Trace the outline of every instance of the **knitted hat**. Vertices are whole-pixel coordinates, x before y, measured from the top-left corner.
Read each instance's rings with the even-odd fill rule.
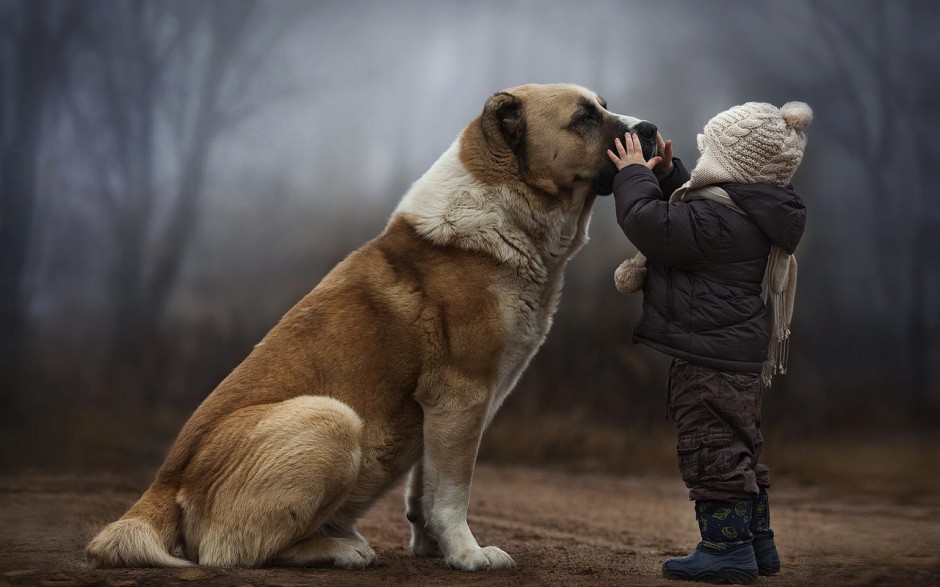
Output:
[[[704,133],[698,135],[698,146],[701,156],[691,174],[691,187],[727,182],[753,183],[766,182],[781,185],[787,185],[801,161],[807,139],[803,132],[813,120],[813,113],[809,106],[802,102],[790,102],[779,108],[767,103],[749,102],[717,114],[705,125]]]

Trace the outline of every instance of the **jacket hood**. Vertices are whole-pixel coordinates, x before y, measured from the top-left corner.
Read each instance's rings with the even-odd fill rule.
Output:
[[[767,183],[729,183],[721,185],[731,198],[758,226],[770,239],[773,243],[779,246],[789,254],[793,254],[805,229],[806,209],[801,197],[794,191],[792,185],[783,186]]]

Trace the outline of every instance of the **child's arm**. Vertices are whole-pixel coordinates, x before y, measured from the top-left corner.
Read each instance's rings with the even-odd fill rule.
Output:
[[[692,206],[684,202],[669,204],[664,198],[658,181],[651,168],[655,167],[655,157],[648,162],[644,162],[638,138],[627,134],[624,145],[617,139],[616,144],[618,154],[608,151],[609,156],[619,170],[614,182],[614,194],[618,223],[631,242],[652,262],[665,265],[687,265],[707,262],[706,253],[699,246],[695,232],[710,229],[717,219],[706,213],[693,216]]]
[[[679,158],[672,158],[673,167],[672,170],[663,176],[658,175],[656,176],[665,199],[668,199],[672,193],[690,179],[690,175],[682,162]]]
[[[672,140],[664,140],[661,134],[657,132],[658,153],[662,154],[662,162],[657,165],[652,169],[659,183],[663,195],[667,198],[677,189],[689,179],[690,175],[682,163],[680,159],[673,157]]]

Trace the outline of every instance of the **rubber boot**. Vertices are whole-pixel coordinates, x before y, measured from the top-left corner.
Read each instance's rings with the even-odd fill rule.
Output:
[[[753,547],[750,526],[753,506],[750,499],[735,502],[719,501],[697,501],[695,511],[702,539],[694,551],[685,557],[666,560],[663,566],[663,576],[672,579],[714,583],[753,584],[758,578],[758,570]]]
[[[764,576],[777,574],[780,569],[780,561],[774,539],[774,533],[770,527],[770,513],[768,493],[766,487],[761,487],[759,495],[752,500],[753,508],[753,516],[751,520],[750,530],[753,536],[753,546],[759,574]]]

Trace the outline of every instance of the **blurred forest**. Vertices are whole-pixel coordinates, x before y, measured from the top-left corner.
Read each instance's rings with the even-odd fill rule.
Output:
[[[815,111],[806,156],[794,182],[809,206],[809,226],[799,250],[800,278],[789,372],[766,393],[764,426],[771,438],[933,430],[940,412],[940,198],[929,182],[940,128],[940,4],[911,0],[691,1],[565,0],[438,1],[67,0],[0,0],[0,463],[96,461],[103,449],[158,459],[184,419],[283,314],[344,256],[380,231],[399,198],[479,112],[490,93],[522,83],[566,81],[584,85],[603,95],[613,111],[655,121],[691,169],[696,159],[695,135],[712,115],[742,101],[807,101]],[[611,199],[600,199],[595,209],[590,242],[570,264],[562,304],[549,338],[492,426],[494,439],[515,438],[518,459],[582,459],[616,436],[628,439],[665,435],[663,387],[668,358],[630,342],[641,298],[623,298],[613,287],[612,272],[633,249],[616,226]]]

